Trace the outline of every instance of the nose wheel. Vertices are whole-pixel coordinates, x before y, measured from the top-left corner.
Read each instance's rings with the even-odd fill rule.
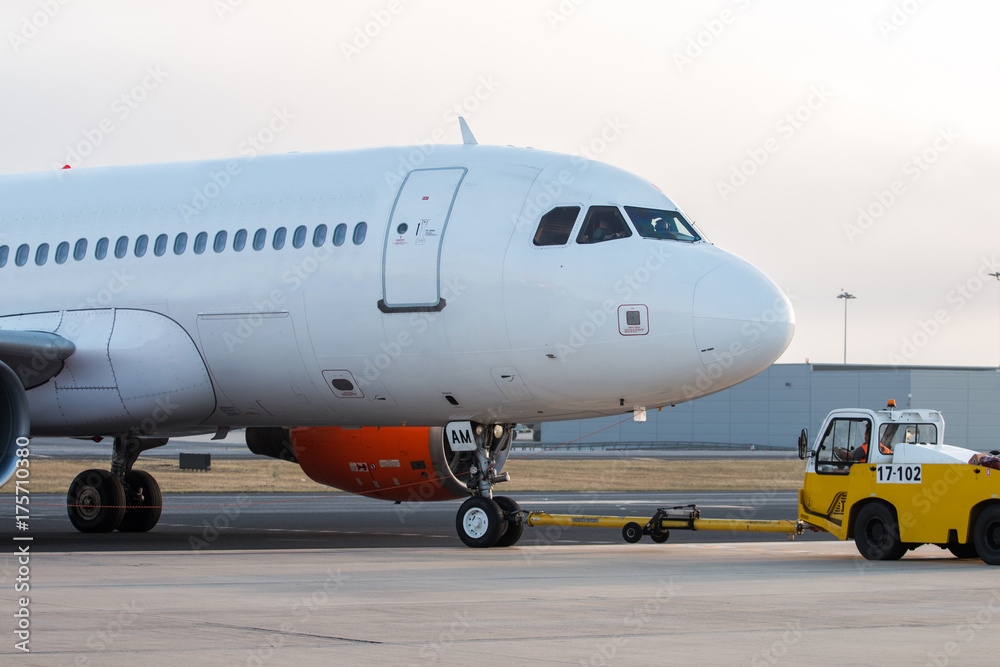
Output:
[[[522,536],[525,518],[518,504],[512,499],[502,496],[492,497],[492,488],[495,484],[509,479],[508,473],[497,473],[496,469],[501,468],[512,439],[514,424],[509,425],[477,426],[474,433],[476,465],[470,468],[469,488],[473,495],[463,502],[456,517],[456,529],[463,543],[472,548],[506,547],[515,545]]]
[[[460,508],[456,518],[456,527],[460,538],[467,546],[475,548],[508,547],[517,543],[523,534],[524,526],[519,505],[509,497],[499,496],[491,499],[480,496],[473,496],[465,501]]]

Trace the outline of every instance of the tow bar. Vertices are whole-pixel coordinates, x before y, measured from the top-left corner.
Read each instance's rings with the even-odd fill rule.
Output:
[[[524,520],[527,526],[559,526],[614,527],[622,528],[622,535],[626,542],[638,543],[643,535],[649,535],[654,542],[661,543],[666,542],[671,530],[756,532],[789,534],[789,540],[804,532],[805,525],[802,521],[778,520],[703,519],[698,507],[694,504],[669,508],[658,508],[650,520],[643,517],[624,517],[550,514],[543,512],[527,512]]]

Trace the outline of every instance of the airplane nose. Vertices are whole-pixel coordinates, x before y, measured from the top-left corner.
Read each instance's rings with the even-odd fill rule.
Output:
[[[710,377],[719,383],[718,390],[747,379],[766,369],[780,356],[790,343],[794,330],[794,314],[788,298],[768,277],[751,265],[734,256],[733,260],[715,268],[700,279],[695,286],[693,309],[693,328],[698,351]]]

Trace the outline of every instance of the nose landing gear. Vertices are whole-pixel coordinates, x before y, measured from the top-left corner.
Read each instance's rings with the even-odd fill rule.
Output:
[[[512,546],[517,543],[523,533],[525,517],[518,504],[511,499],[503,496],[492,497],[492,485],[509,480],[507,472],[496,473],[498,460],[501,468],[507,456],[513,436],[514,424],[504,425],[498,424],[492,427],[477,425],[475,431],[477,465],[472,467],[468,485],[473,495],[462,504],[456,518],[456,529],[463,543],[473,548],[503,547]]]

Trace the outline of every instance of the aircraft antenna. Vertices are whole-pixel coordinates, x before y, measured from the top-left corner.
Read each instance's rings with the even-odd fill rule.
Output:
[[[477,145],[478,143],[464,118],[460,116],[459,121],[463,139],[463,143],[466,145]]]

